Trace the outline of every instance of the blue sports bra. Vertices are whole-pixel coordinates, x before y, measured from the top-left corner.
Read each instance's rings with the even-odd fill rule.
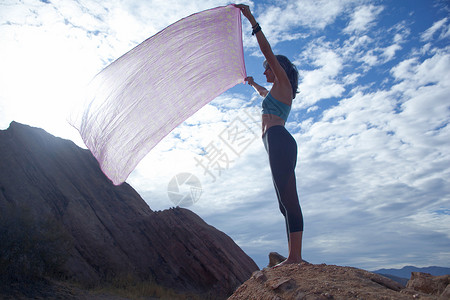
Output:
[[[272,114],[278,116],[286,121],[289,115],[291,108],[292,107],[274,98],[269,92],[262,102],[262,114]]]

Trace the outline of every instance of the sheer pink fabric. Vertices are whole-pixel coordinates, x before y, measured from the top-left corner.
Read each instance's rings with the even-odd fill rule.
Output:
[[[246,76],[243,53],[240,10],[230,5],[200,12],[185,18],[171,25],[142,43],[115,61],[99,73],[90,84],[88,103],[78,120],[72,123],[79,131],[86,145],[97,159],[103,172],[117,185],[123,183],[139,162],[157,143],[177,126],[213,99],[228,89],[243,81]]]

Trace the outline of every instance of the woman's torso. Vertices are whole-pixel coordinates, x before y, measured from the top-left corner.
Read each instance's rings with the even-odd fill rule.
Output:
[[[285,125],[285,121],[281,117],[271,114],[262,114],[262,135],[266,134],[265,133],[270,127],[279,125],[283,126]]]
[[[274,97],[269,92],[264,99],[262,105],[263,109],[262,118],[262,136],[269,128],[273,126],[280,126],[278,125],[284,126],[288,116],[290,112],[290,103],[289,105],[283,102],[278,100]]]

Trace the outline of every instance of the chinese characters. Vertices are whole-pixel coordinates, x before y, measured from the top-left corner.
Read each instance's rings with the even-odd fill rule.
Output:
[[[200,158],[195,157],[196,162],[196,166],[202,168],[204,172],[204,175],[208,175],[215,182],[218,176],[219,178],[223,171],[228,169],[233,162],[242,155],[245,150],[257,139],[261,130],[260,125],[255,125],[260,123],[259,118],[260,114],[255,107],[250,107],[243,110],[241,114],[234,118],[230,124],[223,131],[218,134],[217,139],[212,140],[205,148],[203,153]]]

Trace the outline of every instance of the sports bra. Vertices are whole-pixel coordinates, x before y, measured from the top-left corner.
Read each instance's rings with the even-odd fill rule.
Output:
[[[274,98],[269,92],[264,99],[262,103],[262,114],[272,114],[278,116],[284,120],[287,121],[291,108],[292,107]]]

